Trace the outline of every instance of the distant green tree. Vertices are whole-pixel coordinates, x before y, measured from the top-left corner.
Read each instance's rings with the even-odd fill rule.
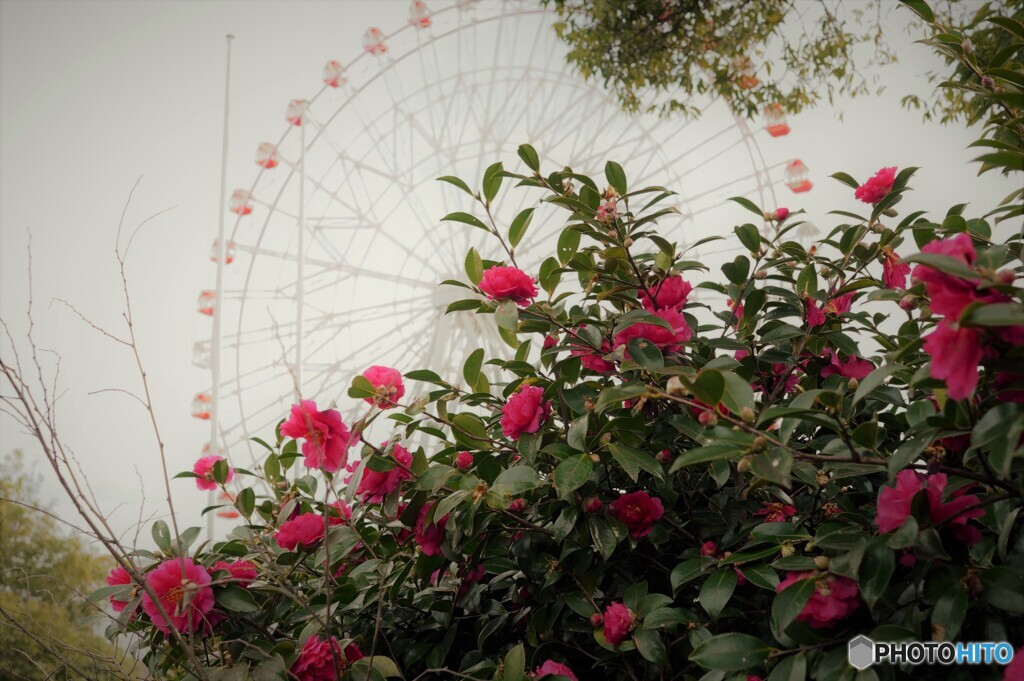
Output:
[[[754,119],[776,104],[792,114],[841,95],[862,95],[880,90],[884,83],[876,66],[891,64],[898,59],[886,40],[898,3],[782,0],[540,0],[555,7],[560,17],[555,30],[569,47],[568,59],[585,77],[601,79],[627,111],[653,111],[694,116],[700,113],[700,103],[713,95],[728,100],[738,113]],[[924,119],[973,124],[985,120],[993,100],[972,96],[982,86],[980,70],[960,61],[958,50],[968,31],[974,41],[965,48],[977,55],[976,64],[994,64],[1008,69],[1020,61],[1024,46],[1019,37],[990,20],[997,13],[1017,21],[1024,19],[1024,0],[1004,0],[1000,2],[939,2],[932,9],[941,32],[938,39],[946,42],[945,67],[931,70],[926,76],[933,85],[952,83],[955,87],[935,88],[928,99],[909,93],[902,101],[906,107],[922,111]]]
[[[627,111],[649,110],[697,115],[702,94],[727,98],[738,112],[753,118],[775,103],[793,113],[840,94],[865,94],[876,89],[865,75],[867,66],[892,62],[896,57],[883,39],[884,4],[876,3],[804,2],[789,0],[541,0],[554,5],[560,17],[555,29],[569,47],[568,60],[586,76],[603,80]]]
[[[115,660],[115,648],[89,626],[83,593],[88,593],[103,583],[104,569],[108,562],[91,550],[84,538],[65,529],[52,517],[33,509],[41,506],[38,494],[39,478],[27,469],[20,451],[0,459],[0,642],[0,680],[79,680],[100,681],[129,678]]]

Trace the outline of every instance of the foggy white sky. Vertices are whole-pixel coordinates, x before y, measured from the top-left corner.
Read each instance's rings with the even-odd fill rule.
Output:
[[[153,436],[135,402],[115,393],[87,394],[108,387],[138,388],[130,355],[50,301],[57,297],[71,301],[98,324],[120,333],[121,297],[112,247],[117,221],[134,181],[142,177],[126,219],[131,227],[152,214],[172,207],[139,236],[128,268],[139,339],[173,472],[190,468],[208,434],[205,424],[188,417],[189,400],[209,382],[190,362],[193,342],[208,333],[209,320],[194,313],[197,290],[213,286],[213,267],[206,257],[217,221],[225,32],[235,33],[229,188],[248,185],[256,169],[251,160],[256,143],[279,136],[286,101],[314,93],[325,59],[351,60],[359,52],[362,33],[371,24],[389,31],[406,23],[407,1],[365,2],[20,2],[2,0],[0,12],[0,313],[17,335],[25,332],[27,233],[33,240],[37,340],[62,354],[62,431],[118,528],[127,530],[136,520],[144,492],[147,515],[164,507]],[[901,110],[898,99],[906,91],[927,92],[920,75],[936,64],[930,50],[893,31],[901,63],[882,72],[888,88],[882,96],[842,102],[791,119],[792,133],[778,142],[759,132],[756,138],[772,164],[800,156],[812,170],[815,190],[797,197],[780,188],[781,204],[810,210],[812,221],[827,229],[835,222],[824,213],[834,207],[856,210],[850,191],[826,177],[839,169],[863,178],[885,165],[922,166],[903,207],[942,211],[956,202],[969,202],[983,212],[1014,188],[992,175],[977,180],[966,146],[977,134],[921,123],[918,114]],[[191,525],[206,501],[189,481],[175,481],[175,501]],[[20,447],[33,454],[32,442],[0,416],[0,453]],[[42,495],[62,511],[67,509],[49,475]]]

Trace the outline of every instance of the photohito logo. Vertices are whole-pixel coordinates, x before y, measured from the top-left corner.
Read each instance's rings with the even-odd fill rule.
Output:
[[[1008,665],[1014,657],[1014,648],[1007,642],[895,642],[876,643],[866,636],[860,634],[848,643],[848,663],[858,670],[864,670],[873,664],[884,663],[897,665],[908,664],[912,665],[929,664],[952,665]]]

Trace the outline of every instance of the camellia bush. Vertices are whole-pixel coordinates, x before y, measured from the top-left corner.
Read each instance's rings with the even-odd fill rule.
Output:
[[[915,170],[886,167],[862,183],[837,173],[851,191],[844,222],[811,249],[791,238],[800,213],[735,199],[770,227],[736,226],[734,238],[744,252],[713,274],[654,229],[673,212],[661,187],[632,189],[619,164],[609,162],[603,182],[566,170],[543,174],[536,150],[523,145],[524,174],[493,165],[476,191],[456,177],[442,178],[480,201],[480,213],[447,216],[491,233],[504,259],[492,262],[470,249],[455,314],[490,315],[510,347],[507,358],[471,353],[459,378],[373,366],[354,381],[340,412],[303,399],[284,417],[257,470],[232,469],[219,457],[201,459],[190,474],[201,488],[230,487],[242,524],[224,539],[196,546],[197,528],[174,538],[162,521],[152,527],[159,552],[139,551],[114,571],[101,592],[120,614],[109,634],[137,634],[153,677],[241,680],[420,679],[853,679],[846,642],[862,632],[879,641],[1023,641],[1024,535],[1020,529],[1024,420],[1024,315],[1020,234],[1001,240],[986,220],[965,218],[959,205],[937,223],[916,211],[898,215]],[[554,254],[533,273],[518,268],[515,249],[527,242],[532,207],[501,229],[488,218],[500,191],[533,191],[568,217]],[[1002,668],[945,669],[948,678],[997,678]],[[386,420],[394,427],[388,439],[368,439],[369,426]],[[895,678],[899,668],[878,667],[855,678]]]
[[[493,164],[475,189],[458,177],[441,178],[478,202],[479,210],[446,217],[492,235],[496,261],[469,250],[463,280],[445,282],[466,292],[448,313],[489,315],[510,349],[499,357],[472,352],[459,377],[374,366],[355,379],[343,405],[314,394],[296,404],[267,439],[261,464],[249,471],[208,456],[180,476],[231,494],[241,522],[228,536],[198,544],[198,527],[174,533],[162,520],[152,526],[156,550],[124,554],[93,601],[108,599],[117,617],[107,635],[133,640],[153,679],[352,681],[365,679],[570,680],[767,679],[1024,678],[1024,652],[1009,666],[942,668],[879,666],[858,673],[847,662],[847,641],[860,634],[888,641],[1024,641],[1024,536],[1019,515],[1024,495],[1024,294],[1019,192],[986,217],[968,217],[960,204],[939,217],[905,208],[915,169],[885,167],[869,178],[833,175],[849,187],[849,202],[834,213],[840,223],[812,247],[793,238],[802,212],[735,199],[754,217],[727,237],[740,254],[713,273],[658,228],[672,220],[669,190],[632,187],[620,164],[609,162],[600,181],[567,169],[543,168],[536,149],[523,145],[521,173]],[[564,210],[565,223],[554,252],[534,270],[518,263],[535,210]],[[1017,135],[1020,101],[1005,63],[988,72],[972,53],[962,57],[995,85],[992,125]],[[540,202],[499,226],[492,210],[500,192],[528,192]],[[1019,171],[1020,147],[1001,139],[984,166]],[[1024,36],[1024,27],[1008,19],[999,26]],[[933,43],[951,46],[962,36],[939,37]],[[910,4],[934,25],[925,3]]]

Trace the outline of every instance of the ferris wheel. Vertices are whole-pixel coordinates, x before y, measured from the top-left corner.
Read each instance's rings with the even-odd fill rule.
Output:
[[[662,226],[671,238],[684,246],[732,227],[719,218],[729,196],[745,196],[763,206],[775,206],[775,189],[784,182],[797,192],[810,187],[805,168],[766,163],[757,142],[789,131],[781,110],[768,110],[766,131],[751,128],[722,102],[711,102],[697,121],[626,115],[600,83],[586,81],[565,62],[565,48],[552,30],[554,12],[536,4],[512,0],[457,3],[434,11],[418,0],[411,5],[408,23],[389,33],[368,28],[359,54],[348,61],[331,60],[301,77],[296,100],[280,104],[284,114],[280,134],[253,145],[258,169],[250,183],[230,193],[233,218],[223,248],[216,241],[211,257],[223,271],[223,286],[200,292],[199,313],[219,316],[221,333],[196,343],[194,363],[205,368],[216,353],[211,388],[198,393],[192,415],[214,420],[212,441],[240,462],[259,453],[248,439],[272,429],[300,394],[323,402],[342,401],[353,376],[375,363],[407,370],[428,367],[457,384],[462,362],[473,348],[484,345],[490,357],[505,354],[491,319],[470,314],[443,315],[450,301],[467,297],[464,290],[439,284],[444,279],[463,279],[463,260],[469,247],[476,247],[484,258],[502,259],[498,245],[479,229],[439,219],[453,211],[474,212],[471,197],[435,178],[454,174],[477,186],[486,167],[497,161],[518,169],[517,146],[528,142],[539,151],[544,169],[571,168],[599,179],[607,158],[620,162],[634,187],[654,184],[673,189],[680,219]],[[539,208],[521,247],[520,266],[536,275],[539,262],[552,251],[565,215]],[[540,197],[528,190],[505,191],[495,207],[500,225]]]

